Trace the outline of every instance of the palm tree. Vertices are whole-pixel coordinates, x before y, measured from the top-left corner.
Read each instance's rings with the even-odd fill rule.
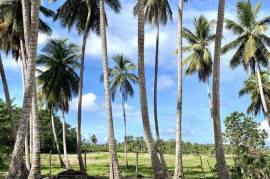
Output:
[[[240,90],[239,95],[239,96],[248,95],[250,96],[250,100],[251,102],[248,108],[247,109],[247,113],[253,113],[254,115],[258,115],[262,110],[264,113],[264,107],[263,109],[262,101],[260,95],[259,84],[257,76],[254,74],[253,73],[244,83],[244,87]],[[268,72],[261,72],[261,75],[263,90],[267,104],[268,109],[270,106],[270,85],[269,76]]]
[[[20,58],[22,62],[22,74],[23,82],[27,82],[26,76],[27,64],[26,66],[27,57],[26,53],[24,36],[23,29],[23,18],[22,5],[21,1],[5,1],[0,4],[1,11],[3,12],[3,24],[5,24],[2,29],[0,36],[1,49],[7,54],[11,53],[13,57],[14,57],[16,61]],[[29,170],[30,166],[30,161],[32,153],[32,142],[33,144],[32,135],[32,121],[30,117],[30,153],[29,155],[28,139],[28,135],[26,135],[25,140],[25,153],[26,165]],[[39,30],[44,33],[51,34],[52,30],[42,19],[39,19]],[[51,10],[43,6],[40,6],[40,11],[44,16],[49,17],[54,16],[54,12]]]
[[[78,118],[77,123],[78,121],[77,138],[77,150],[80,169],[82,172],[86,172],[83,162],[81,152],[81,119],[82,103],[83,81],[84,73],[83,75],[86,42],[89,32],[91,31],[97,34],[101,33],[100,32],[100,10],[99,12],[100,7],[99,0],[86,1],[84,0],[67,0],[57,11],[55,19],[59,19],[62,25],[70,30],[74,25],[79,34],[83,33],[83,38],[81,54],[80,77],[79,89],[78,112]],[[115,4],[116,0],[106,0],[106,2],[113,10],[117,10],[119,8]]]
[[[82,172],[87,173],[83,161],[81,151],[81,124],[82,102],[83,83],[84,73],[84,67],[85,53],[86,43],[87,37],[90,32],[91,31],[98,34],[99,32],[99,8],[97,0],[92,1],[76,0],[77,1],[71,0],[67,0],[62,6],[58,8],[57,13],[54,19],[60,20],[61,24],[66,27],[70,30],[74,26],[76,26],[76,29],[79,34],[83,33],[83,38],[81,51],[80,74],[78,104],[77,128],[77,155],[79,163],[80,169]]]
[[[22,59],[22,49],[20,45],[20,39],[23,39],[22,16],[22,6],[21,1],[10,1],[6,2],[2,2],[0,5],[1,13],[2,11],[1,17],[1,21],[0,26],[2,27],[0,31],[0,48],[3,52],[7,54],[11,53],[13,57],[14,57],[16,61],[20,58]],[[41,32],[48,34],[50,34],[52,31],[48,25],[41,19],[40,18],[40,23],[39,28]],[[40,9],[41,13],[47,17],[51,17],[54,15],[53,11],[41,5]],[[16,133],[17,132],[15,122],[13,118],[12,110],[13,109],[9,110],[9,115],[12,122],[12,130],[14,137],[14,141],[15,143]],[[8,99],[9,93],[7,97],[6,96],[7,103],[10,103]],[[3,88],[7,89],[9,88],[5,87]]]
[[[117,55],[113,57],[115,64],[115,66],[111,69],[109,69],[110,72],[109,77],[110,85],[110,89],[112,100],[113,101],[115,100],[115,96],[118,90],[120,95],[121,100],[123,115],[124,126],[124,130],[125,136],[124,134],[125,150],[125,160],[126,168],[128,168],[127,147],[127,129],[126,118],[125,103],[128,99],[129,96],[133,97],[134,93],[133,86],[132,88],[132,83],[138,84],[138,78],[134,73],[135,68],[136,70],[136,66],[127,58],[122,55]]]
[[[182,157],[182,145],[181,147],[182,139],[182,90],[183,72],[182,65],[183,67],[182,61],[183,57],[182,50],[182,40],[183,20],[183,4],[184,0],[179,0],[178,3],[178,40],[177,42],[178,48],[177,52],[178,56],[178,82],[177,93],[178,91],[177,100],[177,106],[176,125],[176,153],[174,178],[176,179],[180,179],[184,178],[183,168]]]
[[[52,125],[54,137],[61,165],[63,164],[62,161],[61,154],[56,133],[54,123],[53,111],[60,109],[62,110],[63,118],[63,147],[65,163],[65,168],[71,168],[68,158],[67,153],[66,143],[65,124],[65,120],[64,113],[69,111],[69,102],[73,96],[78,94],[79,85],[79,78],[75,70],[80,66],[77,60],[79,57],[79,50],[77,46],[72,43],[68,43],[67,39],[50,39],[47,44],[42,50],[42,54],[38,56],[37,64],[45,67],[46,71],[40,71],[40,75],[37,77],[40,87],[40,93],[44,98],[50,108],[51,112]]]
[[[218,12],[217,19],[216,36],[215,41],[214,60],[213,69],[213,93],[212,91],[213,97],[213,122],[214,132],[215,142],[216,158],[218,174],[218,178],[222,179],[226,179],[230,178],[229,174],[227,170],[225,157],[224,155],[223,144],[221,128],[220,117],[220,95],[219,91],[220,79],[220,65],[221,47],[221,43],[223,34],[224,14],[225,0],[219,0]]]
[[[121,178],[121,173],[120,173],[118,161],[116,149],[116,144],[114,134],[114,130],[112,112],[111,99],[109,79],[108,57],[107,53],[107,49],[106,18],[105,13],[104,0],[99,0],[100,12],[100,32],[101,36],[102,56],[103,74],[104,80],[104,84],[105,102],[106,112],[108,127],[108,134],[110,158],[110,178]],[[114,11],[114,12],[119,13],[121,6],[120,2],[117,0],[109,0],[109,6],[111,6]]]
[[[138,73],[139,85],[140,93],[141,111],[143,126],[144,126],[145,140],[147,145],[148,151],[151,157],[151,162],[155,178],[167,178],[168,174],[161,163],[157,154],[152,134],[151,129],[149,118],[146,90],[145,78],[144,63],[144,22],[145,24],[144,15],[144,0],[138,0],[137,4],[138,24]]]
[[[157,102],[157,88],[158,74],[159,54],[159,35],[160,25],[166,25],[168,21],[168,20],[172,20],[172,11],[169,4],[168,0],[145,0],[145,21],[155,27],[157,31],[156,35],[156,39],[155,60],[155,65],[154,86],[154,114],[155,128],[157,141],[157,145],[159,149],[161,162],[166,168],[166,162],[165,162],[163,154],[161,150],[160,141],[160,137],[158,121]],[[134,12],[136,16],[137,14],[137,4],[134,9]]]
[[[30,115],[31,105],[33,93],[33,86],[35,86],[35,78],[36,64],[35,62],[36,58],[37,46],[38,32],[39,22],[39,18],[40,0],[32,0],[29,7],[28,1],[22,0],[23,20],[24,34],[25,42],[27,42],[26,48],[27,52],[28,61],[27,78],[28,83],[26,84],[23,103],[23,107],[22,116],[17,133],[17,138],[15,143],[13,152],[8,172],[6,178],[15,178],[20,166],[22,159],[21,155],[24,147],[24,142],[27,129],[28,120]],[[30,171],[29,178],[40,177],[40,154],[39,156],[40,150],[40,144],[38,136],[39,130],[33,130],[35,131],[33,134],[36,140],[33,145],[33,151],[32,166]],[[38,120],[34,119],[33,122],[38,129]],[[31,16],[29,16],[29,12],[31,12]]]
[[[209,104],[211,119],[212,117],[212,96],[210,90],[210,85],[209,78],[211,77],[212,73],[212,57],[210,48],[210,44],[214,41],[215,37],[215,35],[211,33],[211,23],[213,22],[208,22],[206,18],[203,16],[198,17],[200,18],[195,18],[193,22],[195,28],[195,32],[194,33],[188,29],[187,28],[183,28],[183,36],[187,41],[190,45],[183,47],[183,50],[191,53],[183,62],[183,64],[187,64],[188,66],[185,72],[187,76],[188,75],[191,75],[197,72],[199,80],[206,84],[209,100]]]
[[[270,47],[270,37],[266,35],[267,31],[267,26],[270,21],[270,16],[266,17],[261,20],[257,19],[262,3],[262,1],[258,2],[254,8],[252,6],[250,1],[244,2],[237,2],[237,22],[227,19],[226,22],[226,28],[234,33],[239,36],[234,40],[223,47],[223,54],[233,49],[237,49],[232,58],[230,62],[231,67],[235,68],[242,64],[245,70],[250,70],[252,74],[256,72],[259,84],[260,94],[265,116],[268,122],[270,126],[270,118],[269,109],[266,102],[265,95],[263,90],[261,77],[260,74],[260,69],[263,65],[264,67],[268,66],[268,61],[270,53],[267,47]]]

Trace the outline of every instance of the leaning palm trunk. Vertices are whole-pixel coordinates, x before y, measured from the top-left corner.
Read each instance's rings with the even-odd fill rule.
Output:
[[[224,14],[224,12],[225,0],[219,0],[218,14],[217,21],[216,35],[215,46],[214,60],[213,71],[213,122],[214,130],[215,142],[216,158],[218,173],[218,178],[222,179],[226,179],[230,178],[229,174],[227,170],[226,164],[223,147],[223,143],[222,136],[220,120],[220,97],[219,88],[220,80],[220,64],[221,48],[221,44],[223,32]]]
[[[64,111],[62,111],[63,123],[62,122],[63,132],[63,145],[64,157],[65,163],[68,169],[69,168],[70,170],[71,166],[68,158],[67,152],[66,137],[66,131],[65,122],[65,118]]]
[[[12,103],[11,102],[10,95],[7,82],[4,69],[1,57],[1,54],[0,57],[0,71],[2,82],[3,87],[5,95],[7,107],[8,114],[10,122],[12,133],[13,139],[15,144],[17,130],[16,126],[16,122],[13,115]]]
[[[163,166],[163,167],[167,172],[167,168],[165,159],[163,154],[163,150],[161,145],[159,129],[158,120],[157,103],[157,91],[158,73],[159,55],[159,23],[157,23],[156,29],[157,27],[156,42],[155,60],[155,69],[154,86],[154,116],[155,126],[156,134],[157,146],[160,157],[160,161]]]
[[[147,145],[148,151],[151,157],[151,162],[155,178],[168,178],[168,174],[164,169],[162,166],[158,157],[154,142],[152,135],[149,118],[147,102],[146,88],[145,83],[144,61],[144,0],[138,0],[138,67],[139,81],[140,93],[141,111],[143,126],[144,127],[145,139]]]
[[[53,109],[50,109],[50,113],[51,117],[52,128],[54,140],[56,147],[58,155],[58,156],[60,163],[61,168],[67,168],[65,165],[65,164],[62,159],[61,154],[60,148],[59,145],[57,136],[55,126],[55,122],[54,118]]]
[[[111,97],[109,85],[109,70],[108,65],[107,46],[106,27],[105,18],[105,14],[104,1],[100,0],[100,30],[101,34],[102,54],[103,73],[104,81],[103,79],[104,85],[105,97],[106,105],[105,103],[108,128],[108,134],[110,158],[111,159],[110,164],[111,165],[110,170],[110,178],[117,179],[122,178],[119,168],[118,160],[117,156],[116,147],[116,141],[114,135],[114,130],[112,114]]]
[[[25,80],[26,76],[25,74],[26,70],[26,65],[24,59],[25,59],[25,55],[23,51],[22,53],[23,46],[22,48],[22,41],[20,38],[21,52],[20,57],[22,65],[21,66],[22,80],[22,84],[23,94],[25,90],[26,78]],[[27,170],[29,171],[31,167],[29,145],[29,138],[28,134],[29,131],[28,126],[30,125],[27,125],[27,130],[25,140],[25,162]]]
[[[124,143],[125,147],[124,145],[125,151],[125,161],[126,169],[128,168],[128,164],[127,149],[127,131],[126,116],[125,108],[124,99],[122,93],[121,93],[122,109],[123,113],[124,129]]]
[[[176,130],[176,152],[175,167],[174,178],[177,179],[183,179],[184,177],[183,169],[182,156],[182,83],[183,79],[182,64],[182,56],[183,58],[182,49],[182,35],[183,13],[183,0],[179,0],[178,9],[178,87],[177,106],[177,111]]]
[[[258,80],[259,90],[262,103],[264,113],[265,117],[268,122],[268,123],[270,127],[270,115],[268,109],[268,108],[265,97],[263,87],[261,75],[260,68],[258,63],[256,60],[256,72]]]
[[[37,97],[36,86],[36,82],[34,79],[33,85],[33,89],[32,108],[32,118],[33,136],[33,145],[31,163],[31,169],[28,177],[29,179],[36,178],[41,178],[41,172],[40,167],[41,169],[40,158],[40,141],[39,122],[38,116]]]
[[[22,115],[17,133],[16,140],[8,172],[6,178],[11,179],[16,178],[16,175],[22,162],[22,155],[24,147],[24,143],[27,127],[28,121],[30,114],[31,106],[33,91],[33,85],[35,78],[36,65],[35,60],[36,60],[37,44],[39,20],[39,16],[40,0],[33,0],[31,4],[31,23],[26,23],[29,19],[29,12],[27,7],[28,1],[22,0],[23,17],[24,31],[24,36],[27,42],[28,42],[27,47],[28,61],[29,65],[28,66],[27,79],[28,81],[26,86],[24,95]]]
[[[82,105],[82,98],[83,88],[84,70],[85,52],[87,36],[88,29],[90,24],[91,16],[91,9],[88,5],[88,12],[87,19],[84,31],[83,38],[82,48],[81,55],[80,73],[79,90],[78,105],[78,109],[77,128],[77,157],[79,162],[80,170],[80,171],[85,173],[86,175],[86,171],[85,166],[83,162],[81,150],[81,123]]]

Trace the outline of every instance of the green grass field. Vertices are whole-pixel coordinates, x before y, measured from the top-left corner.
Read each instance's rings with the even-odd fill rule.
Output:
[[[87,154],[87,171],[89,175],[103,178],[107,178],[109,170],[109,166],[108,153],[104,153],[100,152],[101,153],[91,153]],[[204,178],[200,162],[200,157],[196,155],[184,155],[183,158],[185,177],[188,178]],[[130,168],[126,169],[124,163],[124,154],[119,152],[118,157],[122,174],[125,177],[132,178],[135,174],[136,155],[133,153],[128,154],[129,163],[129,167]],[[150,158],[148,154],[139,154],[139,174],[145,178],[151,178],[152,172],[150,162]],[[213,170],[215,163],[215,155],[211,156],[201,155],[202,159],[205,178],[215,178],[212,173],[209,167],[208,162]],[[42,154],[41,157],[42,171],[42,175],[49,175],[49,154]],[[52,155],[52,174],[54,175],[64,170],[59,167],[59,162],[57,156],[58,155]],[[173,174],[174,168],[174,155],[165,155],[167,163],[168,168],[171,175]],[[73,169],[78,170],[78,166],[77,159],[76,155],[68,155]],[[7,166],[0,166],[0,178],[4,176],[4,175],[7,170]],[[230,166],[232,163],[232,158],[227,156],[227,162]]]

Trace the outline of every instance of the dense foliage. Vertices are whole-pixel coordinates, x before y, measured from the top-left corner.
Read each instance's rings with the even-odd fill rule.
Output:
[[[259,128],[259,124],[255,122],[252,118],[242,113],[235,112],[228,116],[225,120],[225,138],[230,145],[234,156],[234,165],[231,169],[232,174],[232,178],[238,179],[245,178],[269,178],[270,174],[270,170],[269,169],[270,165],[270,161],[266,155],[265,141],[267,137],[267,133]]]
[[[11,152],[13,147],[13,140],[12,138],[10,125],[6,107],[6,103],[2,100],[0,98],[0,147],[1,153],[7,154]],[[53,139],[53,135],[51,125],[51,119],[48,111],[44,110],[40,110],[39,113],[40,126],[41,138],[41,152],[44,153],[49,153],[51,150],[54,154],[56,152],[56,148]],[[67,140],[67,149],[72,152],[76,153],[76,132],[75,128],[71,128],[70,124],[66,124]],[[62,126],[61,121],[59,117],[55,116],[55,123],[58,139],[62,139]],[[20,117],[21,113],[21,108],[14,106],[14,114],[16,121],[18,121]],[[59,140],[60,147],[62,150],[62,141],[63,140]]]

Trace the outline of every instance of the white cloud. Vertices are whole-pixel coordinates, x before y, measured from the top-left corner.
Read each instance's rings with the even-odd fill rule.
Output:
[[[172,76],[168,75],[160,75],[158,79],[158,90],[160,91],[164,91],[169,89],[175,86],[176,85],[176,81],[174,80]]]
[[[96,111],[99,107],[99,106],[96,102],[97,96],[93,93],[87,93],[82,96],[82,110],[84,111],[93,112],[91,111]],[[70,102],[71,110],[77,111],[78,107],[78,97],[74,99]]]
[[[38,36],[38,45],[44,45],[49,39],[54,38],[58,38],[59,36],[55,33],[51,34],[53,35],[48,35],[43,33],[39,33]]]
[[[46,43],[46,42],[49,38],[49,36],[43,33],[39,33],[38,38],[38,45],[42,45],[42,44]]]
[[[2,56],[2,60],[4,68],[6,71],[9,70],[20,70],[20,62],[16,62],[14,59],[9,56],[7,58],[3,58]]]

